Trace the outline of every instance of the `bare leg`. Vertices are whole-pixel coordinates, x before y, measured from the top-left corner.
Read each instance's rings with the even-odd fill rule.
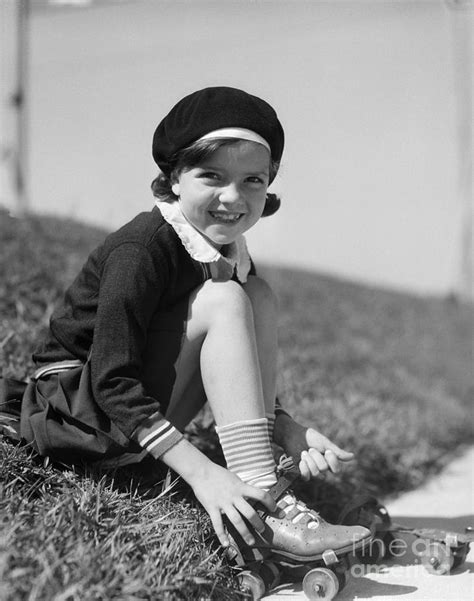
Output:
[[[189,317],[185,339],[176,368],[177,376],[167,416],[176,425],[181,425],[200,408],[195,397],[202,398],[203,387],[217,425],[222,426],[235,422],[265,417],[265,407],[252,303],[245,290],[237,282],[230,281],[225,283],[208,281],[194,293],[190,299]]]
[[[274,411],[276,395],[277,369],[278,337],[277,333],[278,323],[278,309],[276,297],[269,285],[262,279],[255,276],[250,276],[247,283],[243,287],[251,302],[252,306],[257,347],[263,390],[265,409],[268,414]]]

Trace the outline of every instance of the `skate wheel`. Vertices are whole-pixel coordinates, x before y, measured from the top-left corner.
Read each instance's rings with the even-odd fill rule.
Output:
[[[334,572],[326,568],[314,568],[307,573],[304,578],[302,584],[304,593],[309,601],[315,601],[319,600],[324,601],[331,601],[337,595],[339,588],[339,582],[338,578]]]
[[[250,571],[244,571],[239,574],[238,578],[239,586],[242,592],[243,592],[251,596],[252,601],[259,601],[264,595],[266,591],[265,583],[262,577],[258,574],[254,572]]]
[[[420,558],[423,565],[428,572],[434,574],[441,575],[449,573],[454,563],[454,558],[447,547],[441,543],[434,542],[429,544],[425,550],[420,554]]]

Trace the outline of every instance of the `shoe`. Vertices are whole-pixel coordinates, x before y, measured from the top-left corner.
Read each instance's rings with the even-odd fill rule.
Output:
[[[333,552],[336,556],[359,550],[371,541],[372,535],[370,530],[362,526],[333,525],[327,522],[315,511],[308,508],[302,501],[298,500],[290,487],[299,474],[291,458],[283,456],[277,470],[278,481],[269,491],[276,501],[278,510],[272,512],[259,508],[258,512],[265,525],[264,533],[255,533],[256,542],[255,547],[296,562],[321,560],[327,552]]]
[[[261,516],[265,524],[265,531],[258,535],[270,548],[272,553],[297,561],[315,561],[321,559],[327,551],[332,551],[336,556],[358,550],[370,541],[372,537],[370,530],[362,526],[350,526],[334,525],[327,522],[315,511],[308,508],[304,503],[297,499],[291,490],[287,490],[277,501],[277,511]]]

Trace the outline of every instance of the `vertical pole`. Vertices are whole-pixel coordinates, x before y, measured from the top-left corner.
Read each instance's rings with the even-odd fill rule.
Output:
[[[455,83],[455,91],[457,115],[458,163],[458,197],[461,203],[460,264],[457,287],[459,296],[466,300],[474,300],[473,229],[474,211],[473,196],[473,168],[472,164],[473,156],[473,145],[472,104],[473,100],[472,85],[472,42],[473,8],[472,0],[449,0],[448,5],[451,9],[453,40],[453,52]]]
[[[14,100],[17,84],[18,75],[17,64],[17,44],[18,16],[19,6],[17,2],[9,0],[4,2],[0,0],[0,205],[10,210],[17,210],[18,203],[15,179],[18,138],[17,129],[17,112]]]
[[[28,182],[28,160],[29,156],[28,137],[27,93],[29,42],[29,0],[19,0],[19,6],[17,22],[17,79],[16,90],[13,99],[17,114],[17,145],[15,161],[15,186],[17,197],[17,214],[24,215],[29,211]]]

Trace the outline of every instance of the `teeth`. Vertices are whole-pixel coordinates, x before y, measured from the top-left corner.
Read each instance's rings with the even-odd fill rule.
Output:
[[[210,212],[211,216],[215,219],[223,222],[230,223],[236,222],[241,216],[241,214],[229,214],[217,212]]]

